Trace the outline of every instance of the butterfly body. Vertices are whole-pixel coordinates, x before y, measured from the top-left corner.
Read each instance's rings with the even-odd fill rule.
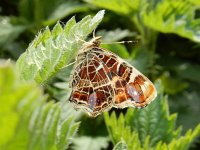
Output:
[[[89,115],[94,117],[114,107],[118,108],[133,107],[140,108],[144,107],[152,101],[157,95],[156,90],[154,86],[149,79],[128,63],[113,53],[99,47],[101,37],[94,37],[90,42],[86,42],[83,46],[78,53],[76,60],[77,60],[74,66],[72,78],[72,92],[70,97],[70,101],[74,104],[74,107],[78,109],[82,109],[88,113]]]

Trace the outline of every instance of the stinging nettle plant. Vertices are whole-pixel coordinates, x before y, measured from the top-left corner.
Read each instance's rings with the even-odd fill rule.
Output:
[[[69,20],[63,28],[59,22],[55,26],[52,31],[47,27],[44,31],[39,33],[29,46],[26,51],[26,52],[21,55],[17,62],[17,65],[19,69],[22,79],[27,80],[34,80],[39,83],[43,83],[58,72],[64,67],[72,61],[75,57],[78,51],[83,43],[82,41],[96,28],[103,18],[104,10],[97,13],[92,19],[91,16],[87,16],[77,23],[74,17]]]
[[[157,88],[160,94],[158,98],[151,104],[148,107],[141,110],[133,110],[133,108],[129,108],[126,114],[121,114],[118,118],[114,112],[109,116],[107,112],[104,114],[105,122],[109,132],[112,141],[115,146],[114,149],[174,149],[172,150],[181,149],[188,149],[191,143],[200,133],[200,126],[196,127],[193,131],[189,130],[184,136],[180,136],[181,128],[175,129],[176,114],[169,115],[168,109],[167,98],[163,95],[162,86],[157,82]],[[83,42],[82,42],[98,25],[102,21],[104,14],[104,10],[97,13],[94,17],[87,16],[77,23],[74,17],[72,17],[63,28],[59,21],[55,26],[51,32],[48,27],[42,32],[40,32],[26,50],[17,61],[17,68],[20,74],[20,78],[25,81],[30,80],[34,80],[40,84],[46,82],[74,59]],[[56,113],[54,110],[50,111],[48,110],[54,108],[58,111],[55,115],[58,120],[59,118],[59,111],[61,111],[57,104],[47,103],[38,108],[31,119],[32,124],[31,129],[40,129],[39,134],[32,131],[32,135],[36,137],[31,144],[41,143],[37,145],[49,148],[45,143],[53,143],[48,141],[48,139],[44,139],[44,137],[49,137],[43,132],[51,128],[42,128],[42,125],[49,125],[43,118],[48,118],[45,120],[49,120],[47,112]],[[56,142],[58,148],[65,149],[69,143],[65,138],[62,138],[69,129],[71,129],[73,134],[68,134],[70,139],[74,135],[78,127],[79,123],[71,124],[73,119],[69,117],[61,126],[60,137],[57,137],[58,142]],[[50,130],[53,132],[59,132],[55,129],[56,124],[54,130]],[[36,118],[39,118],[35,125],[34,124]],[[59,122],[57,119],[57,125]],[[43,113],[38,113],[38,111]]]

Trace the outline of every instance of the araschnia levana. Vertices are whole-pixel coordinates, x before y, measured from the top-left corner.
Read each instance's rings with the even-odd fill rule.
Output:
[[[113,107],[120,108],[131,107],[142,108],[149,104],[150,102],[154,100],[157,95],[156,89],[150,80],[128,63],[118,56],[113,53],[99,47],[101,39],[101,37],[95,37],[90,41],[85,43],[78,53],[74,67],[72,77],[72,92],[70,98],[70,102],[74,103],[74,107],[78,109],[82,109],[87,112],[90,116],[95,117],[103,112],[108,110]]]

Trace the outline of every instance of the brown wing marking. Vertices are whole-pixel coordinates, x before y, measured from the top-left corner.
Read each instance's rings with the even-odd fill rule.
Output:
[[[110,109],[113,105],[113,107],[122,108],[130,106],[139,108],[144,107],[148,104],[155,98],[156,94],[156,90],[152,83],[148,79],[138,72],[132,72],[135,70],[130,65],[119,58],[110,52],[104,50],[97,47],[94,47],[86,53],[84,57],[81,58],[82,62],[77,63],[74,74],[72,84],[73,89],[71,94],[70,99],[76,106],[74,107],[84,109],[89,115],[94,117],[98,115],[104,111]]]
[[[74,82],[78,84],[74,84],[73,90],[70,97],[70,101],[74,103],[76,108],[82,108],[87,111],[89,115],[94,117],[96,116],[107,109],[111,108],[111,103],[112,105],[114,95],[114,91],[111,86],[111,85],[108,84],[109,80],[110,80],[107,74],[108,68],[106,68],[96,56],[97,55],[89,54],[93,56],[89,56],[90,59],[87,60],[87,65],[81,66],[77,66],[77,71],[75,71],[80,73],[74,73],[74,75],[73,79],[77,79],[79,80]]]

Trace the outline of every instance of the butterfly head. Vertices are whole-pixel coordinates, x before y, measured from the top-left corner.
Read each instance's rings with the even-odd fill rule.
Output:
[[[92,38],[89,42],[85,42],[82,47],[79,53],[85,52],[89,50],[91,48],[95,47],[99,47],[99,46],[101,42],[102,37],[100,36],[99,36]]]
[[[99,47],[99,46],[101,42],[102,37],[100,36],[96,36],[98,37],[93,37],[95,38],[91,39],[92,40],[88,42],[90,43],[95,47]]]

